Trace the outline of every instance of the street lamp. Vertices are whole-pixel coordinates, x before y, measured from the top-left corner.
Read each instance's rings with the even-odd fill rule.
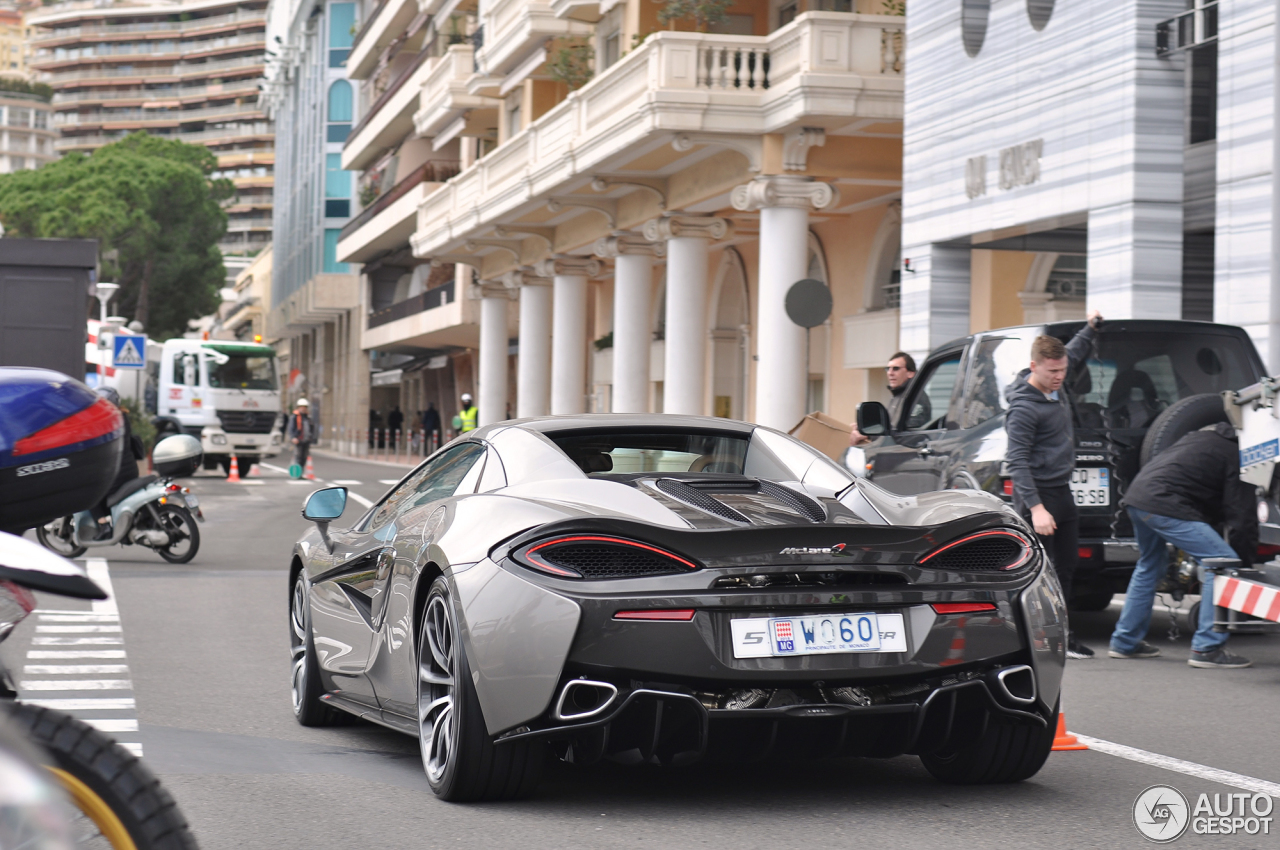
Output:
[[[108,282],[98,282],[95,287],[95,294],[100,303],[100,320],[104,325],[107,321],[107,304],[119,288],[119,284]]]

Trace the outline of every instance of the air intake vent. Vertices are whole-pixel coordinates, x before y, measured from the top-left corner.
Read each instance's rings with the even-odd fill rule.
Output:
[[[759,480],[760,492],[786,505],[798,513],[808,518],[811,522],[819,523],[826,521],[826,512],[819,503],[812,499],[791,489],[766,480]]]
[[[656,487],[668,496],[698,509],[735,523],[748,524],[751,522],[744,515],[720,502],[711,496],[688,484],[674,479],[663,478],[656,481]]]
[[[1003,530],[993,530],[974,534],[940,548],[921,559],[921,565],[938,569],[965,571],[979,571],[983,570],[1006,571],[1016,569],[1026,564],[1034,551],[1029,541],[1015,532]]]
[[[565,578],[606,579],[632,578],[683,573],[699,568],[697,564],[650,545],[618,538],[598,536],[575,535],[551,540],[530,546],[517,553],[517,558],[538,571]]]

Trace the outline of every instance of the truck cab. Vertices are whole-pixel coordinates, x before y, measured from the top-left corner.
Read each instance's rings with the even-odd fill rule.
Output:
[[[229,468],[232,453],[242,465],[278,455],[282,449],[279,364],[274,350],[267,345],[234,341],[177,339],[164,342],[160,366],[159,395],[155,423],[160,434],[187,433],[201,440],[206,468]]]
[[[1077,464],[1070,483],[1080,513],[1080,559],[1074,584],[1074,608],[1086,610],[1104,608],[1114,592],[1124,592],[1138,556],[1130,521],[1121,504],[1125,490],[1139,470],[1141,446],[1154,420],[1169,406],[1192,395],[1222,392],[1254,383],[1264,375],[1262,362],[1247,332],[1237,327],[1192,321],[1112,320],[1104,322],[1085,361],[1073,368],[1064,385],[1073,409]],[[993,330],[949,342],[930,353],[909,385],[897,421],[891,422],[889,432],[863,447],[866,475],[884,488],[906,496],[940,489],[982,489],[1012,501],[1012,482],[1005,464],[1007,444],[1004,421],[1008,406],[1005,391],[1030,364],[1032,341],[1043,333],[1068,342],[1084,325],[1078,321]]]

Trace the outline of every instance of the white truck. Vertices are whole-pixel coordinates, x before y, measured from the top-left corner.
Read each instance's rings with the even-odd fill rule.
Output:
[[[232,453],[236,455],[242,475],[251,463],[280,454],[283,447],[279,365],[274,349],[263,344],[224,340],[175,339],[164,342],[161,361],[156,423],[160,436],[172,433],[187,433],[201,440],[206,470],[219,466],[229,472]]]

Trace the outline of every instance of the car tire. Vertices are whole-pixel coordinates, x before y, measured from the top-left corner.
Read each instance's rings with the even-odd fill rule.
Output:
[[[1157,416],[1143,439],[1139,459],[1140,467],[1146,465],[1150,459],[1174,444],[1183,436],[1206,426],[1229,422],[1221,396],[1214,393],[1193,395],[1177,401]]]
[[[1058,708],[1056,707],[1044,728],[995,713],[990,714],[983,733],[952,749],[920,756],[927,771],[942,783],[963,785],[1012,783],[1025,780],[1036,774],[1044,764],[1051,750],[1058,720]]]
[[[306,576],[300,569],[295,578],[290,595],[290,639],[292,666],[291,679],[291,694],[294,716],[299,724],[306,727],[321,727],[339,725],[345,720],[343,713],[320,700],[325,693],[321,681],[318,663],[316,659],[310,623]]]
[[[104,844],[120,850],[195,850],[197,844],[174,799],[145,764],[105,734],[73,716],[28,704],[14,703],[7,707],[11,718],[27,740],[39,747],[48,758],[44,765],[54,773],[79,814],[74,823],[80,842],[94,847]]]
[[[540,741],[517,741],[495,744],[487,730],[463,646],[447,580],[438,576],[429,589],[418,640],[418,699],[419,737],[424,767],[430,788],[442,801],[459,802],[511,800],[529,796],[536,788],[545,759],[545,744]]]

